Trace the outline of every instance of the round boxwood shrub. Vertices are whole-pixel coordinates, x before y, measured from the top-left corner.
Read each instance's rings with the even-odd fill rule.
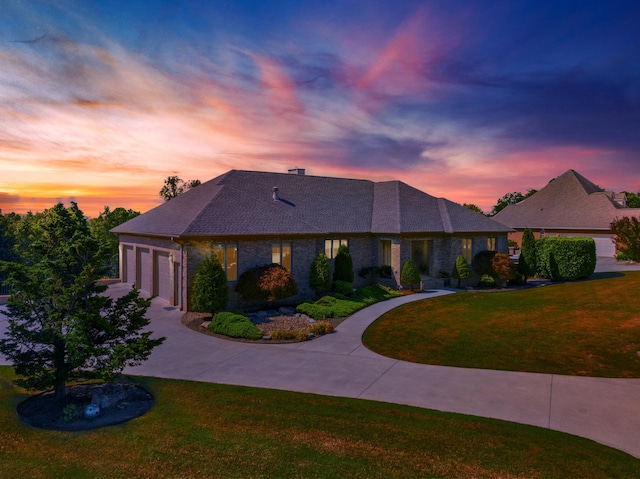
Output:
[[[236,286],[236,290],[245,301],[274,301],[287,298],[297,294],[297,285],[291,274],[282,266],[274,263],[269,265],[258,266],[245,271],[240,277]]]
[[[229,301],[229,292],[226,273],[220,263],[214,255],[208,255],[199,267],[196,272],[192,287],[192,310],[199,312],[207,312],[212,314],[226,307]]]
[[[419,285],[421,281],[420,275],[414,265],[412,261],[408,260],[404,264],[401,271],[401,277],[400,279],[402,283],[407,283],[412,290],[414,285]]]

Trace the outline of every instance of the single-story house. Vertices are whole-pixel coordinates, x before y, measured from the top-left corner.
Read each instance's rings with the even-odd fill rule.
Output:
[[[615,256],[614,236],[611,232],[611,224],[616,218],[636,216],[640,216],[640,209],[626,207],[626,198],[624,194],[604,190],[573,170],[569,170],[560,176],[552,180],[543,188],[521,202],[507,206],[493,217],[493,219],[516,230],[508,237],[520,244],[524,228],[530,228],[536,237],[552,236],[583,237],[591,237],[595,240],[597,256]]]
[[[400,181],[375,182],[366,180],[324,177],[306,175],[303,169],[294,169],[287,173],[278,173],[232,170],[197,187],[113,229],[120,237],[120,281],[135,284],[140,289],[163,298],[182,309],[188,309],[192,282],[197,269],[207,254],[215,252],[226,271],[232,296],[232,306],[241,304],[234,292],[236,281],[243,272],[254,266],[273,263],[281,264],[291,272],[299,290],[297,300],[312,298],[314,294],[309,285],[310,266],[317,253],[324,252],[332,261],[341,243],[348,245],[353,261],[356,287],[368,281],[358,276],[358,271],[366,267],[389,265],[391,270],[390,285],[399,286],[401,267],[410,258],[420,270],[426,288],[442,282],[441,273],[450,273],[458,255],[464,254],[470,263],[476,252],[488,249],[507,252],[507,234],[511,228],[448,200],[431,196]]]

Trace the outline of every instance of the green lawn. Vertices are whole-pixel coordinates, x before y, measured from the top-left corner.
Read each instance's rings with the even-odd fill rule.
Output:
[[[138,377],[137,382],[155,395],[157,404],[147,414],[124,425],[78,433],[37,430],[21,424],[15,412],[16,405],[27,395],[12,385],[12,369],[0,366],[0,474],[1,478],[203,478],[412,478],[443,477],[503,478],[512,477],[541,478],[638,478],[640,460],[592,441],[545,429],[492,420],[373,402],[270,390]]]
[[[597,274],[587,281],[554,284],[538,288],[495,293],[471,291],[411,303],[392,310],[380,318],[365,331],[363,341],[367,347],[383,355],[412,362],[463,367],[602,377],[640,378],[640,294],[640,272]]]

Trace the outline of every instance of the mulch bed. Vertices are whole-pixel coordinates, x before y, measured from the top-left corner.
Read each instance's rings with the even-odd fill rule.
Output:
[[[273,344],[289,343],[300,342],[296,339],[288,340],[280,340],[264,339],[252,340],[237,338],[231,338],[227,336],[216,334],[204,327],[202,327],[202,323],[211,319],[211,314],[205,313],[187,312],[182,316],[181,323],[185,326],[200,333],[232,341],[243,342]],[[275,330],[286,330],[291,331],[306,330],[310,323],[307,317],[303,316],[282,316],[273,316],[255,323],[258,328],[266,334]],[[334,328],[347,318],[330,318],[325,321],[331,322]]]
[[[91,419],[85,419],[84,416],[72,421],[64,420],[64,407],[74,405],[83,411],[85,406],[91,403],[92,396],[95,391],[106,386],[106,384],[73,385],[67,387],[67,394],[63,401],[59,402],[55,400],[53,391],[48,391],[28,398],[18,405],[17,411],[20,418],[25,423],[38,428],[65,431],[78,431],[94,429],[123,423],[145,414],[152,406],[154,402],[153,396],[141,387],[130,384],[112,384],[108,387],[120,389],[123,399],[112,407],[100,411],[98,417]]]

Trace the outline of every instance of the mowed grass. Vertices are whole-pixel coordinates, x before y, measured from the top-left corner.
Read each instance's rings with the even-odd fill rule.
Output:
[[[391,311],[380,318],[365,331],[363,341],[368,348],[386,356],[418,363],[463,367],[587,376],[632,378],[640,376],[640,272],[596,274],[590,280],[549,285],[532,289],[494,293],[470,291],[407,304]]]
[[[122,425],[78,433],[38,430],[21,424],[15,412],[16,405],[28,395],[11,384],[12,369],[0,366],[0,475],[3,479],[18,478],[225,478],[513,478],[625,478],[638,477],[640,460],[592,441],[545,429],[499,421],[374,402],[251,388],[149,378],[136,378],[137,382],[155,395],[156,403],[148,414]]]

